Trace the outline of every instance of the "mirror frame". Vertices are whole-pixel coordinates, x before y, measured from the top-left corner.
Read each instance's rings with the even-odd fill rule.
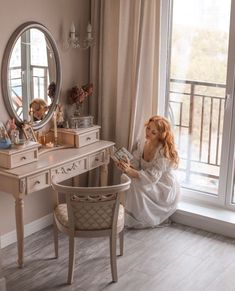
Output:
[[[59,53],[57,45],[52,35],[48,29],[43,25],[37,22],[31,22],[33,21],[24,23],[17,28],[13,33],[10,38],[6,46],[3,57],[2,64],[2,72],[1,76],[2,86],[2,92],[7,110],[11,118],[15,118],[15,121],[18,126],[21,126],[23,122],[16,113],[13,107],[13,103],[10,101],[10,97],[8,81],[8,69],[12,52],[15,45],[20,35],[24,33],[27,29],[35,28],[43,32],[46,36],[52,48],[54,54],[56,67],[56,90],[54,99],[50,108],[44,119],[38,123],[33,123],[33,129],[37,130],[45,126],[52,116],[57,104],[59,103],[59,96],[61,88],[62,74],[61,69],[61,65]]]

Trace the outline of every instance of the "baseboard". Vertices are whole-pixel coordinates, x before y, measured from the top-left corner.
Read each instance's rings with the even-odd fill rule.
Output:
[[[6,291],[6,281],[4,277],[0,278],[0,291]]]
[[[41,230],[46,227],[52,224],[53,223],[53,219],[52,214],[49,214],[45,216],[30,223],[25,225],[24,228],[24,237],[26,237],[36,232]],[[1,248],[3,248],[17,241],[16,230],[15,230],[1,236],[0,239],[0,244]]]
[[[192,209],[187,210],[184,204],[184,209],[178,209],[171,218],[174,222],[201,229],[211,232],[226,236],[228,237],[235,238],[235,228],[234,215],[235,215],[233,211],[225,211],[228,212],[224,214],[224,210],[217,209],[216,212],[214,208],[212,212],[211,209],[204,208],[204,214],[201,206],[199,212],[195,207],[195,211],[192,211]],[[217,218],[215,215],[210,215],[210,213],[215,213],[219,214]]]

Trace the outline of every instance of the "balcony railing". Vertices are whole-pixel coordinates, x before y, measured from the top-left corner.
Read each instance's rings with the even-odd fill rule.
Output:
[[[199,176],[204,177],[207,186],[218,183],[222,137],[225,100],[225,85],[206,82],[195,81],[174,79],[170,79],[169,103],[172,114],[174,126],[176,142],[180,153],[181,162],[179,168],[182,172],[184,182],[188,185],[192,177]]]
[[[23,109],[23,105],[24,101],[22,100],[23,92],[27,92],[26,95],[30,96],[29,102],[36,98],[41,98],[45,100],[50,105],[50,99],[47,94],[48,82],[48,70],[49,70],[47,66],[42,66],[30,65],[30,79],[27,83],[25,79],[27,74],[23,71],[22,72],[21,66],[15,66],[10,68],[10,80],[11,95],[14,109],[21,120],[28,118],[28,112],[24,117]],[[30,83],[30,88],[28,87]]]

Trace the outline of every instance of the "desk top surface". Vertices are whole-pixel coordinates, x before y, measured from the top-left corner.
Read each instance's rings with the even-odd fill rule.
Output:
[[[43,171],[59,166],[67,162],[70,162],[77,159],[85,157],[103,149],[109,148],[115,144],[109,141],[103,141],[101,140],[89,145],[79,148],[61,148],[50,150],[44,152],[39,155],[38,161],[18,167],[12,169],[8,169],[0,168],[0,175],[13,176],[19,178]]]

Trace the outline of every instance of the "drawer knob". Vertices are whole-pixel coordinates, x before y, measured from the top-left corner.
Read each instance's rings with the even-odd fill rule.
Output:
[[[88,141],[92,139],[89,137],[86,138],[87,142]]]
[[[98,162],[99,161],[99,157],[96,157],[95,160],[96,161]]]
[[[35,180],[35,185],[40,184],[40,181],[38,179],[36,182]]]
[[[20,158],[22,159],[20,160],[26,160],[26,157],[24,156]]]

